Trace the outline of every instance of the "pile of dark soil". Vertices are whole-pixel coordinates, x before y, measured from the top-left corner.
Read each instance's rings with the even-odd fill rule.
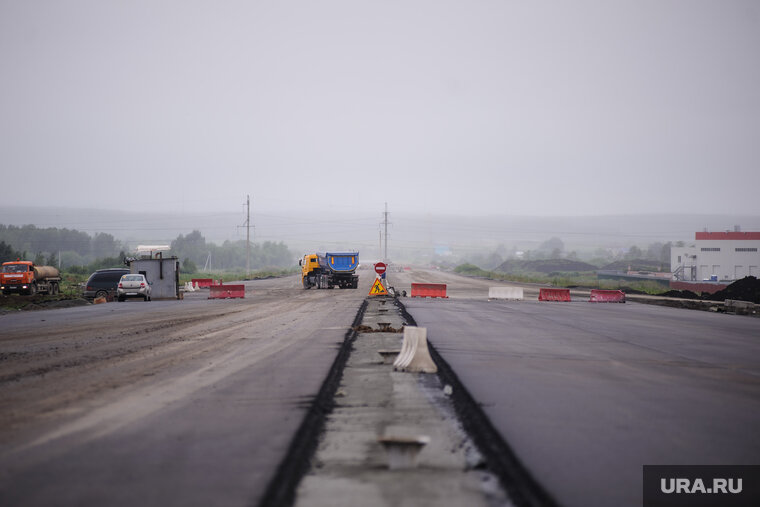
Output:
[[[753,276],[749,276],[734,282],[724,289],[704,298],[714,301],[722,301],[728,299],[745,301],[760,304],[760,280]]]
[[[754,276],[750,276],[734,282],[724,289],[712,294],[707,293],[697,294],[691,291],[685,290],[670,290],[658,295],[667,297],[689,299],[701,299],[711,301],[723,301],[727,299],[745,301],[760,304],[760,280]]]
[[[509,273],[514,272],[535,272],[547,274],[557,272],[592,272],[596,270],[596,266],[584,262],[565,259],[552,259],[532,260],[532,261],[512,259],[505,262],[495,269],[497,271]]]

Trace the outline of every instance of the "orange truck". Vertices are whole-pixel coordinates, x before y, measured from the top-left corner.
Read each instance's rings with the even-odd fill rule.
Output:
[[[36,266],[32,261],[25,261],[17,260],[3,263],[0,273],[0,289],[4,295],[6,295],[16,292],[21,294],[32,295],[39,293],[53,295],[59,293],[59,285],[61,281],[60,273],[57,268],[50,266]]]

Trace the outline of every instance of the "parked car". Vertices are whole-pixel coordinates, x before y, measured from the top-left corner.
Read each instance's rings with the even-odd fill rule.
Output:
[[[126,298],[137,297],[142,297],[144,301],[151,301],[151,287],[144,274],[126,274],[121,277],[117,287],[117,298],[119,302],[123,302]]]
[[[88,299],[112,296],[116,293],[117,286],[122,276],[131,272],[126,268],[110,268],[98,270],[90,276],[85,285],[83,296]]]

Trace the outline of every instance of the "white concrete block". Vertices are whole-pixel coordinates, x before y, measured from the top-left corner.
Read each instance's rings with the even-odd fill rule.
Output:
[[[495,287],[489,287],[488,299],[502,299],[519,300],[523,300],[523,287],[500,286]]]

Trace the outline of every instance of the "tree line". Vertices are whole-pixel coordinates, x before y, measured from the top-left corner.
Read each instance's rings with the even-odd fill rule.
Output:
[[[182,261],[184,272],[196,272],[198,268],[210,270],[226,270],[246,267],[248,253],[245,240],[233,241],[225,241],[221,246],[207,242],[199,231],[195,230],[186,235],[179,235],[171,244],[171,254],[176,256]],[[285,268],[293,266],[295,262],[295,256],[283,242],[273,242],[267,241],[263,243],[255,243],[250,245],[250,269],[279,268]]]
[[[0,225],[0,263],[18,259],[31,260],[38,264],[53,265],[72,272],[87,272],[102,268],[123,265],[128,249],[124,243],[105,233],[90,234],[72,229],[40,228],[33,225],[17,226]],[[195,230],[188,235],[179,235],[172,243],[168,254],[180,258],[183,272],[194,272],[204,268],[208,270],[227,270],[245,268],[247,263],[246,241],[225,241],[221,246],[208,242],[199,231]],[[295,256],[283,242],[267,242],[250,244],[250,269],[285,268],[295,265]]]

